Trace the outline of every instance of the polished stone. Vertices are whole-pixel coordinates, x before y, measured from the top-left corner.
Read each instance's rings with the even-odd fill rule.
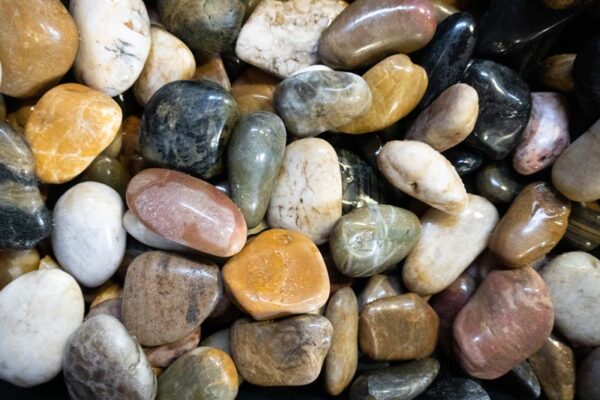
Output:
[[[576,364],[573,352],[568,346],[552,337],[549,337],[542,348],[529,358],[529,362],[539,380],[544,393],[549,400],[574,400],[576,377],[575,372]]]
[[[447,400],[491,400],[490,396],[482,386],[474,380],[465,378],[459,378],[450,376],[437,381],[426,390],[419,398],[419,400],[438,400],[442,399]]]
[[[142,223],[133,212],[127,211],[123,217],[123,226],[127,233],[140,242],[150,247],[161,250],[187,252],[194,251],[188,247],[167,239],[147,228]]]
[[[529,395],[536,399],[540,397],[541,393],[541,388],[540,383],[536,375],[528,361],[523,361],[514,367],[508,375],[511,382],[516,382],[516,391],[520,394]]]
[[[457,171],[460,177],[461,176],[467,175],[479,169],[483,163],[483,159],[478,155],[474,153],[457,148],[453,148],[443,153],[444,157],[448,159]]]
[[[518,195],[522,191],[523,186],[512,169],[504,163],[491,163],[478,172],[475,181],[477,193],[491,201],[498,204],[507,203],[511,203]]]
[[[579,203],[575,202],[572,205],[572,211],[569,217],[567,229],[562,241],[576,250],[591,251],[600,245],[600,204],[596,202]]]
[[[569,53],[559,54],[544,59],[537,72],[538,79],[542,84],[551,89],[566,93],[573,91],[574,87],[573,74],[573,64],[577,54]]]
[[[460,12],[456,7],[448,3],[444,0],[430,0],[434,13],[434,15],[438,24],[436,31],[440,29],[439,24],[444,20],[453,14]]]
[[[165,368],[172,364],[176,360],[184,354],[197,348],[200,341],[201,331],[200,326],[189,334],[176,341],[161,346],[151,347],[145,347],[144,352],[148,361],[153,368]]]
[[[582,400],[594,400],[600,398],[600,387],[598,383],[600,379],[600,349],[597,348],[589,354],[581,363],[578,370],[578,375],[577,390],[578,398]]]
[[[20,276],[37,269],[40,262],[40,255],[36,249],[17,250],[13,249],[0,249],[0,290]]]
[[[100,154],[80,176],[79,178],[81,182],[92,181],[102,183],[112,188],[119,193],[120,197],[125,197],[126,188],[130,178],[128,173],[118,160],[105,154]]]
[[[197,66],[192,79],[197,80],[208,80],[216,83],[222,86],[226,91],[231,91],[231,83],[226,71],[225,66],[220,55],[214,53],[196,52]]]
[[[360,293],[358,299],[358,303],[360,311],[368,304],[374,301],[384,298],[396,296],[402,294],[403,292],[399,279],[395,276],[390,275],[376,274],[369,278],[365,286]]]
[[[241,74],[232,84],[231,93],[239,107],[240,113],[244,116],[251,113],[261,111],[274,112],[273,97],[275,91],[279,83],[279,80],[257,68],[250,67]]]

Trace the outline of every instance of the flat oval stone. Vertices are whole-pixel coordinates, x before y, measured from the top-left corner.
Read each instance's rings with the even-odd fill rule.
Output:
[[[363,76],[369,87],[374,101],[367,113],[348,124],[336,128],[341,132],[353,134],[360,134],[379,131],[392,125],[411,112],[420,101],[427,87],[428,78],[424,69],[417,65],[412,63],[408,55],[398,54],[387,58],[377,64],[367,71]]]
[[[529,265],[542,257],[551,251],[565,234],[567,227],[568,219],[571,209],[570,202],[555,192],[551,186],[544,182],[535,182],[525,187],[513,203],[497,225],[489,241],[489,247],[506,266],[513,268],[517,268]]]
[[[197,399],[232,400],[236,398],[238,391],[238,376],[234,362],[227,353],[215,348],[207,347],[200,347],[187,353],[179,358],[165,371],[159,376],[157,400]]]
[[[245,116],[251,113],[261,111],[274,112],[273,97],[275,91],[280,81],[271,75],[264,72],[258,68],[250,67],[241,74],[239,78],[234,81],[231,88],[231,93],[235,100],[239,108],[241,115]]]
[[[119,131],[122,119],[122,111],[116,102],[104,94],[79,84],[67,83],[58,86],[45,93],[38,102],[25,127],[25,135],[34,155],[36,175],[43,183],[63,183],[71,180],[85,170],[100,153],[109,146]]]
[[[447,158],[454,167],[459,175],[459,176],[463,176],[471,173],[475,171],[480,168],[483,162],[482,157],[474,153],[457,148],[453,148],[443,153],[444,157]]]
[[[488,165],[478,172],[475,181],[477,192],[480,195],[495,203],[511,203],[523,189],[523,185],[514,172],[508,165],[502,162],[496,162]]]
[[[156,251],[144,253],[135,258],[128,268],[123,291],[123,302],[122,309],[124,325],[134,334],[141,344],[148,346],[157,346],[176,341],[191,333],[205,320],[215,307],[222,294],[222,285],[217,267],[211,263],[196,262],[177,255]]]
[[[359,340],[361,351],[372,359],[380,361],[393,361],[419,359],[430,356],[436,347],[439,323],[438,317],[434,310],[420,297],[413,293],[380,299],[366,305],[360,314],[359,331]]]
[[[83,319],[84,309],[84,302],[81,290],[74,279],[66,273],[57,269],[50,269],[26,273],[13,281],[0,291],[0,326],[4,327],[0,331],[0,379],[22,387],[31,387],[49,381],[59,374],[64,350],[69,337],[77,328]]]
[[[425,359],[414,361],[391,367],[369,371],[358,377],[354,382],[350,391],[349,398],[352,400],[383,400],[387,399],[402,400],[409,400],[416,397],[425,391],[427,387],[431,385],[438,373],[440,368],[439,362],[432,358],[425,358]]]
[[[544,393],[549,400],[553,400],[574,399],[576,379],[575,378],[575,368],[576,364],[573,352],[567,345],[549,336],[542,348],[529,358],[529,362],[539,380]]]
[[[555,317],[557,329],[574,344],[593,347],[600,346],[600,304],[596,301],[600,295],[600,260],[586,252],[569,252],[561,255],[552,260],[542,271],[542,275],[549,288],[555,311]]]
[[[149,53],[151,40],[149,19],[145,4],[142,0],[126,0],[116,4],[104,2],[99,3],[94,0],[72,0],[70,4],[70,11],[78,28],[80,39],[80,45],[74,65],[74,71],[78,81],[93,89],[100,91],[111,97],[116,96],[124,92],[132,86],[141,73]]]
[[[173,251],[190,251],[190,248],[165,238],[145,227],[133,212],[128,210],[123,217],[123,226],[127,233],[143,244],[160,250]]]
[[[121,222],[124,212],[124,208],[122,200],[118,193],[111,188],[103,184],[95,182],[84,182],[74,186],[61,196],[54,209],[54,218],[55,224],[52,236],[52,247],[58,263],[81,284],[88,287],[96,287],[107,281],[117,271],[125,254],[126,234]]]
[[[176,169],[206,179],[219,175],[222,171],[224,155],[229,138],[240,116],[234,98],[218,84],[208,81],[175,81],[164,86],[155,93],[147,104],[142,119],[140,135],[140,150],[146,160],[166,167]]]
[[[282,166],[278,176],[277,183],[269,204],[267,216],[269,226],[297,231],[305,235],[318,245],[326,242],[335,223],[341,217],[342,207],[342,191],[341,176],[336,153],[332,146],[321,138],[305,138],[289,144],[286,148]]]
[[[436,27],[436,22],[432,6],[428,1],[418,0],[359,0],[354,2],[341,13],[323,33],[319,42],[319,58],[327,65],[335,69],[353,69],[370,66],[393,54],[402,53],[411,53],[425,46],[433,37]]]
[[[35,177],[35,163],[33,154],[24,138],[7,124],[0,122],[0,248],[20,249],[33,247],[38,243],[50,235],[52,228],[52,217],[45,205],[37,185]]]
[[[156,378],[140,346],[119,321],[113,317],[106,315],[99,315],[84,321],[70,338],[65,349],[63,360],[63,372],[66,385],[70,396],[75,399],[105,400],[114,399],[151,400],[155,398],[157,387]]]
[[[460,83],[449,87],[429,106],[421,112],[406,134],[405,139],[422,141],[428,144],[438,151],[443,152],[459,144],[472,132],[476,122],[479,109],[478,94],[473,88],[465,84]]]
[[[256,320],[271,319],[288,315],[307,313],[321,308],[327,301],[330,289],[326,266],[318,249],[311,240],[303,235],[290,231],[278,229],[271,229],[263,232],[245,246],[243,250],[228,261],[223,269],[223,277],[226,288],[238,305]]]
[[[137,101],[143,106],[145,106],[154,93],[163,86],[171,82],[179,80],[187,80],[193,78],[196,68],[196,64],[193,53],[190,50],[183,42],[160,26],[154,25],[150,27],[151,45],[148,56],[141,73],[133,85],[133,92]]]
[[[267,211],[269,201],[274,190],[285,151],[286,141],[286,129],[280,118],[276,114],[265,112],[256,112],[243,117],[237,125],[232,135],[228,148],[228,174],[231,191],[231,198],[240,209],[248,227],[253,228],[262,221]]]
[[[348,5],[345,1],[337,0],[291,0],[283,2],[276,0],[261,0],[242,28],[236,43],[235,52],[240,59],[278,77],[285,78],[297,71],[318,63],[318,44],[322,33],[343,10]]]
[[[200,326],[189,334],[174,342],[160,346],[152,347],[145,347],[144,352],[148,361],[153,368],[166,368],[183,355],[197,348],[200,341],[201,330]]]
[[[380,171],[388,180],[394,186],[413,197],[431,206],[451,214],[459,214],[467,207],[468,199],[467,194],[461,179],[456,171],[449,161],[427,144],[416,141],[394,141],[387,142],[377,156],[377,161]]]
[[[422,232],[415,245],[405,262],[402,271],[403,282],[409,291],[425,296],[441,292],[453,283],[469,266],[487,246],[488,240],[499,218],[498,212],[492,203],[483,197],[469,194],[467,207],[458,215],[452,215],[436,209],[431,209],[421,218]]]
[[[167,239],[202,252],[221,257],[228,257],[240,251],[245,244],[247,228],[242,214],[232,201],[213,186],[201,180],[177,171],[161,169],[146,169],[135,176],[130,182],[127,192],[127,203],[130,209],[147,228]]]
[[[419,398],[421,400],[437,400],[441,399],[450,400],[490,400],[490,397],[481,385],[472,379],[454,377],[450,376],[437,381],[428,388]]]
[[[467,139],[467,143],[487,156],[496,160],[505,158],[516,146],[522,132],[528,123],[531,105],[529,89],[527,85],[514,71],[500,64],[486,60],[476,60],[471,63],[461,80],[475,89],[478,93],[480,110],[475,128],[471,135]]]
[[[123,199],[125,196],[126,188],[130,178],[129,174],[117,159],[105,154],[100,154],[80,176],[80,181],[85,182],[90,181],[102,183],[114,189]]]
[[[572,203],[572,211],[569,217],[567,229],[562,241],[576,250],[590,251],[596,249],[600,244],[600,204],[597,202],[589,202],[585,203]]]
[[[552,170],[552,183],[564,196],[574,201],[586,202],[593,201],[600,199],[600,178],[597,173],[600,166],[600,119],[586,132],[574,141],[558,158],[554,164]]]
[[[518,364],[537,352],[541,348],[551,332],[554,320],[554,315],[548,288],[540,276],[530,267],[511,270],[494,270],[489,273],[473,297],[459,313],[455,320],[453,328],[456,356],[462,367],[468,374],[481,379],[495,379],[505,374]]]
[[[397,207],[386,205],[369,205],[355,210],[341,217],[337,222],[330,235],[329,244],[332,256],[336,266],[342,274],[352,277],[367,277],[387,270],[398,263],[407,256],[417,241],[421,232],[421,225],[416,215],[409,211]]]
[[[592,400],[597,399],[600,395],[600,388],[598,385],[598,381],[600,378],[600,350],[597,348],[588,355],[579,366],[578,374],[577,393],[579,397],[584,400]]]
[[[542,84],[551,89],[564,93],[573,91],[574,87],[573,76],[573,64],[577,54],[569,53],[565,53],[563,54],[558,54],[547,58],[543,60],[537,72],[537,78]]]
[[[339,290],[332,295],[325,312],[325,316],[331,323],[333,328],[332,343],[324,363],[324,373],[325,387],[328,393],[334,396],[340,395],[351,382],[356,372],[358,360],[358,328],[359,314],[356,296],[351,288],[347,287]]]
[[[566,98],[557,93],[549,92],[531,92],[532,106],[530,118],[513,156],[513,168],[522,175],[530,175],[544,169],[553,164],[560,155],[570,145],[569,127]]]
[[[67,72],[71,67],[76,55],[79,43],[77,28],[73,19],[67,10],[59,0],[36,0],[30,1],[16,0],[2,0],[0,4],[0,42],[2,46],[0,50],[0,61],[2,65],[0,72],[0,92],[9,96],[23,98],[38,96],[57,83]]]
[[[359,308],[362,312],[364,306],[378,299],[396,296],[404,292],[403,291],[400,282],[395,276],[379,274],[376,274],[369,278],[366,285],[360,293],[358,299]]]
[[[331,345],[333,329],[331,324],[326,318],[319,315],[303,315],[275,321],[252,322],[248,320],[239,320],[231,326],[231,348],[236,365],[243,378],[254,385],[265,386],[302,386],[313,382],[318,378],[326,355]]]
[[[37,269],[40,262],[40,256],[37,250],[35,249],[18,250],[12,249],[0,249],[0,290],[20,276]]]
[[[352,73],[337,71],[318,70],[300,73],[296,73],[281,82],[274,94],[274,107],[283,120],[288,131],[298,137],[304,137],[315,136],[326,131],[335,131],[338,127],[345,125],[366,114],[371,107],[372,101],[370,89],[366,81],[361,77]]]

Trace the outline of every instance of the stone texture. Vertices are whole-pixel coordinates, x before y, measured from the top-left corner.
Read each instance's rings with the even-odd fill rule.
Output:
[[[237,104],[242,115],[246,115],[255,112],[261,111],[274,112],[273,99],[273,95],[279,83],[279,80],[257,68],[251,67],[242,73],[240,77],[233,82],[231,92]]]
[[[0,290],[23,274],[36,270],[40,262],[40,257],[38,251],[34,249],[19,250],[11,249],[0,249]]]
[[[201,330],[199,326],[189,334],[174,342],[155,347],[148,347],[144,348],[144,352],[148,361],[153,368],[166,368],[183,355],[197,348],[200,341]]]
[[[419,400],[438,400],[442,399],[447,400],[490,400],[490,397],[480,384],[473,380],[472,379],[460,378],[450,376],[437,381],[428,388],[419,398]]]
[[[538,399],[541,395],[541,388],[540,383],[528,361],[523,361],[513,368],[508,375],[508,379],[512,380],[516,385],[517,393],[524,395],[528,395]]]
[[[231,347],[234,359],[238,370],[245,380],[255,385],[264,386],[301,386],[311,383],[316,380],[319,375],[326,355],[331,345],[333,329],[331,323],[324,317],[317,315],[303,315],[276,321],[253,322],[246,320],[239,320],[231,327]]]
[[[443,153],[443,154],[454,167],[457,171],[460,177],[470,174],[480,168],[483,163],[482,157],[474,153],[457,148],[453,148]]]
[[[38,102],[25,127],[25,135],[31,147],[35,160],[36,175],[43,183],[63,183],[72,179],[84,171],[101,152],[109,146],[118,133],[122,118],[122,112],[117,103],[104,94],[79,84],[67,83],[58,86],[45,93]]]
[[[358,300],[359,309],[362,311],[364,306],[376,300],[389,297],[397,296],[403,292],[400,282],[395,276],[379,274],[376,274],[369,278],[365,286],[359,295]]]
[[[305,236],[291,231],[272,229],[261,233],[239,253],[228,261],[223,269],[223,277],[226,288],[238,305],[256,320],[271,319],[288,315],[306,313],[317,310],[325,304],[329,295],[330,285],[324,261],[317,247]]]
[[[147,228],[142,223],[133,212],[127,211],[123,217],[123,226],[127,233],[143,244],[156,249],[170,251],[181,251],[183,252],[193,250],[188,247],[167,239]]]
[[[575,201],[572,205],[572,211],[569,217],[567,230],[563,238],[563,243],[576,250],[590,251],[596,249],[600,244],[600,204],[596,202],[576,203]]]
[[[494,203],[500,204],[505,203],[510,204],[518,195],[523,189],[523,185],[517,174],[506,163],[500,162],[494,162],[481,169],[477,174],[475,182],[477,193]]]
[[[600,397],[600,387],[598,384],[600,377],[600,349],[597,348],[589,355],[583,361],[580,365],[578,371],[577,394],[579,399],[584,400],[594,400]]]
[[[122,298],[115,298],[113,299],[107,300],[99,304],[90,307],[90,308],[84,319],[84,320],[88,320],[98,315],[106,315],[111,316],[115,318],[120,321],[122,321],[122,315],[121,311],[122,305]]]
[[[224,64],[220,55],[218,54],[201,52],[197,52],[197,66],[193,76],[193,80],[208,80],[216,83],[222,86],[225,90],[230,91],[231,89],[231,83]]]
[[[564,93],[573,91],[574,87],[572,72],[574,62],[576,54],[569,53],[567,54],[558,54],[547,58],[543,60],[537,73],[538,80],[547,87]]]
[[[80,176],[79,181],[84,182],[91,181],[105,184],[118,192],[121,197],[125,197],[126,188],[130,178],[129,174],[117,159],[105,154],[100,154]]]
[[[573,400],[575,395],[575,368],[576,364],[573,352],[567,345],[549,336],[542,348],[529,358],[529,362],[539,380],[544,393],[549,400]]]

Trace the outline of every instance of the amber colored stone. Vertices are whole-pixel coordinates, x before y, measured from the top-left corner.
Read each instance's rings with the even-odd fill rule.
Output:
[[[0,92],[10,96],[24,98],[43,94],[46,90],[56,84],[71,67],[77,52],[79,41],[77,28],[73,19],[60,0],[0,0],[0,61],[2,65],[2,84],[0,88]]]
[[[22,250],[0,249],[0,290],[23,274],[36,270],[40,262],[40,258],[37,250],[33,249]]]
[[[240,252],[246,241],[247,227],[243,216],[235,204],[215,187],[204,181],[174,170],[152,168],[141,171],[131,180],[127,189],[126,197],[129,208],[147,228],[170,240],[205,253],[220,257],[228,257]]]
[[[575,371],[576,365],[573,351],[565,344],[550,336],[541,349],[529,358],[529,362],[540,382],[542,389],[549,400],[573,400],[575,393]]]
[[[537,73],[539,81],[544,85],[552,89],[563,92],[571,92],[574,88],[574,83],[572,73],[573,65],[577,54],[559,54],[547,58],[543,61]]]
[[[97,293],[95,297],[90,306],[91,308],[103,302],[111,299],[120,298],[122,294],[122,287],[118,284],[109,280],[108,282],[102,285],[100,290]]]
[[[133,115],[126,118],[122,126],[122,146],[120,154],[118,158],[121,163],[131,176],[135,175],[145,168],[145,162],[140,152],[139,141],[141,119],[137,116]]]
[[[23,134],[26,124],[34,109],[35,109],[36,99],[27,99],[22,101],[16,110],[8,115],[6,118],[8,124],[18,132]]]
[[[257,320],[263,320],[295,314],[307,313],[318,309],[326,303],[330,291],[328,276],[324,261],[318,249],[310,239],[300,233],[279,229],[273,229],[261,233],[238,254],[228,261],[223,270],[225,287],[239,306]]]
[[[396,361],[424,358],[432,354],[437,342],[439,323],[439,317],[426,301],[416,294],[410,293],[408,294],[380,299],[366,305],[360,315],[359,332],[359,339],[361,351],[374,360]]]
[[[279,83],[278,79],[254,67],[250,67],[240,75],[240,77],[234,81],[231,88],[231,92],[237,104],[242,115],[246,115],[254,112],[263,111],[274,112],[273,95]]]
[[[110,145],[119,130],[122,118],[122,111],[116,102],[104,94],[79,84],[67,83],[56,87],[47,92],[38,102],[26,125],[25,135],[31,147],[36,163],[36,174],[43,183],[63,183],[72,179],[84,171],[103,150]]]
[[[497,225],[489,240],[489,247],[505,266],[516,268],[530,265],[551,251],[565,234],[568,224],[568,220],[571,210],[570,202],[564,198],[544,182],[534,182],[524,188]]]
[[[231,90],[231,84],[221,57],[217,54],[198,53],[196,56],[196,60],[197,64],[195,72],[192,79],[197,80],[203,80],[201,79],[212,81],[221,85],[226,90]]]
[[[340,132],[355,134],[367,133],[381,130],[390,126],[412,111],[420,101],[424,94],[428,84],[427,72],[421,67],[412,63],[409,57],[401,53],[387,58],[375,65],[363,75],[371,91],[373,101],[370,110],[363,116],[346,125],[338,128]]]

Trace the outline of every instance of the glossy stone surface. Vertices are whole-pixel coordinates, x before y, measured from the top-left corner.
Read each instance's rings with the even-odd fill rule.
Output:
[[[0,41],[3,45],[0,49],[0,60],[1,64],[0,73],[0,92],[9,96],[20,98],[38,96],[57,83],[72,66],[79,44],[77,28],[71,16],[60,0],[2,0],[0,4]]]
[[[203,181],[177,171],[161,169],[148,169],[141,172],[132,179],[127,189],[127,203],[130,209],[146,227],[167,239],[203,252],[221,257],[228,257],[240,251],[245,244],[247,228],[242,214],[232,201],[213,186]]]
[[[317,63],[318,59],[318,44],[322,33],[348,4],[341,0],[292,0],[284,2],[276,0],[262,0],[251,15],[242,28],[237,41],[235,51],[237,56],[244,61],[276,76],[284,78],[297,71]]]
[[[478,172],[475,180],[477,192],[482,196],[495,203],[510,203],[516,198],[523,188],[516,175],[510,167],[504,163],[493,163],[488,165]]]
[[[270,319],[288,315],[307,313],[318,309],[325,304],[329,295],[329,281],[324,261],[317,247],[306,236],[290,231],[275,228],[261,233],[239,253],[227,262],[223,270],[223,278],[228,291],[239,306],[257,320]]]
[[[231,191],[231,197],[242,213],[248,227],[254,227],[262,221],[266,213],[269,201],[274,190],[284,154],[286,143],[286,129],[280,118],[276,114],[265,112],[256,112],[243,117],[235,128],[228,146],[228,174]]]
[[[366,305],[360,314],[359,331],[359,340],[361,351],[374,360],[394,361],[418,359],[427,357],[433,353],[437,342],[439,319],[434,310],[420,297],[412,292],[408,294],[380,299]]]
[[[402,293],[402,289],[399,280],[395,276],[379,274],[376,274],[369,278],[365,286],[359,295],[358,300],[359,309],[362,310],[364,306],[376,300],[383,298],[396,296]]]
[[[118,132],[122,121],[122,111],[116,102],[104,94],[79,84],[67,83],[56,87],[47,92],[38,102],[25,127],[25,135],[33,153],[36,163],[35,168],[37,177],[44,183],[63,183],[72,179],[84,171],[101,152],[111,144]]]
[[[151,347],[145,347],[144,352],[148,361],[153,368],[165,368],[172,364],[176,360],[186,353],[193,350],[198,347],[200,340],[201,330],[199,326],[189,334],[173,342],[161,346]]]
[[[342,203],[342,211],[344,215],[356,208],[382,203],[387,203],[386,189],[383,182],[367,162],[351,151],[341,148],[337,148],[336,151],[338,157],[342,181],[342,190],[343,194]]]
[[[594,249],[600,245],[600,205],[598,202],[576,203],[575,201],[572,205],[572,211],[569,217],[567,230],[563,238],[563,242],[568,244],[571,247],[577,250],[589,251]]]
[[[503,375],[539,350],[543,345],[551,332],[554,320],[553,309],[548,288],[540,276],[532,268],[526,267],[514,270],[494,270],[489,273],[473,297],[459,313],[455,320],[453,328],[456,356],[463,369],[472,376],[483,379],[494,379]]]
[[[243,378],[254,385],[265,386],[301,386],[311,383],[316,380],[319,375],[326,355],[331,345],[333,329],[331,323],[324,317],[317,315],[303,315],[276,321],[252,322],[248,320],[239,320],[231,326],[231,348],[236,365]]]
[[[101,154],[95,159],[85,171],[81,174],[80,179],[83,182],[90,181],[102,183],[112,188],[116,191],[124,198],[125,196],[126,188],[130,177],[128,173],[117,159],[107,155]]]
[[[208,80],[217,83],[222,86],[225,90],[230,91],[231,89],[231,83],[224,64],[220,55],[218,54],[201,52],[197,52],[197,66],[193,78],[195,80]]]
[[[471,173],[475,171],[480,168],[483,162],[482,157],[476,154],[456,148],[453,148],[443,153],[443,154],[454,167],[459,175],[459,176],[463,176]]]
[[[424,69],[413,63],[407,55],[398,54],[387,58],[377,64],[367,71],[363,76],[368,85],[371,92],[373,101],[371,107],[367,113],[348,124],[338,127],[338,130],[345,133],[360,134],[379,131],[392,125],[412,111],[420,101],[427,87],[428,78]]]
[[[0,291],[0,324],[3,328],[0,332],[0,379],[22,387],[30,387],[49,381],[60,373],[64,348],[69,337],[77,328],[83,319],[84,303],[81,290],[74,279],[66,273],[57,269],[30,272],[17,278]]]
[[[419,398],[421,400],[437,400],[441,399],[448,400],[490,400],[490,397],[480,384],[473,380],[464,378],[448,377],[437,381],[428,388]]]
[[[233,82],[231,89],[231,93],[237,104],[242,115],[246,115],[254,112],[263,111],[274,112],[273,101],[273,95],[279,83],[278,79],[254,67],[250,67],[242,73],[240,77]]]
[[[357,0],[344,10],[323,33],[319,42],[319,58],[327,65],[335,69],[353,69],[370,66],[394,54],[402,53],[407,54],[415,51],[425,46],[433,37],[436,27],[436,22],[432,6],[428,1],[420,0]]]
[[[585,400],[592,400],[597,399],[600,395],[600,387],[597,385],[600,378],[600,350],[597,348],[589,355],[583,361],[580,365],[578,371],[577,393],[580,399]]]
[[[155,398],[157,387],[156,378],[141,348],[134,337],[130,335],[122,324],[116,318],[106,315],[99,315],[88,320],[81,324],[70,338],[66,346],[63,359],[63,375],[71,398],[96,400],[114,399],[151,400]]]
[[[164,372],[159,376],[157,399],[170,399],[177,400],[181,399],[232,400],[236,398],[238,391],[238,375],[233,361],[228,354],[218,349],[207,347],[200,347],[183,355]]]
[[[409,400],[414,398],[425,391],[426,388],[433,382],[437,375],[440,367],[439,362],[432,358],[426,358],[424,359],[410,362],[391,367],[369,371],[358,377],[354,382],[351,389],[349,398],[352,400],[384,400],[388,399],[401,400]]]
[[[479,96],[479,104],[480,110],[477,122],[473,132],[467,139],[467,143],[487,156],[497,160],[505,158],[516,146],[522,132],[528,123],[531,105],[529,89],[526,83],[512,70],[500,64],[486,60],[475,60],[466,71],[462,81],[475,89]]]
[[[156,249],[170,251],[181,251],[183,252],[193,250],[188,247],[165,238],[145,227],[133,212],[127,211],[123,217],[123,226],[127,233],[143,244]]]
[[[132,86],[141,73],[149,53],[151,40],[149,17],[143,0],[127,0],[116,3],[92,0],[72,0],[70,4],[70,11],[77,25],[80,41],[79,48],[74,64],[74,72],[79,82],[91,88],[102,92],[111,97],[116,96],[124,92]]]
[[[587,39],[579,49],[573,65],[572,76],[573,76],[575,91],[578,101],[578,105],[589,119],[591,123],[600,117],[600,75],[597,70],[600,65],[600,44],[597,36]]]
[[[143,115],[140,134],[140,150],[146,160],[167,167],[179,170],[206,179],[219,175],[222,171],[225,152],[229,138],[239,118],[239,112],[232,96],[218,84],[208,81],[176,81],[162,87],[148,102]]]
[[[542,348],[529,358],[529,362],[539,380],[544,393],[549,400],[570,400],[574,399],[575,391],[575,360],[573,352],[568,346],[552,337],[549,337]]]
[[[551,251],[565,234],[571,209],[570,202],[557,193],[551,186],[544,182],[535,182],[525,187],[516,199],[497,225],[489,241],[489,247],[505,266],[513,268],[523,267],[531,264]]]
[[[434,13],[437,22],[440,23],[451,15],[459,12],[459,10],[451,4],[446,2],[445,0],[430,0]],[[436,30],[439,29],[439,24],[438,27]]]
[[[307,236],[318,245],[326,242],[334,225],[341,216],[342,208],[342,189],[341,176],[336,153],[332,146],[321,138],[305,138],[289,144],[286,148],[284,157],[275,188],[268,207],[267,216],[269,227],[287,229],[299,232]]]
[[[147,252],[135,258],[128,268],[123,291],[123,321],[128,330],[134,334],[141,344],[149,346],[158,346],[178,340],[195,330],[213,310],[222,294],[222,285],[217,267],[211,263],[199,262],[172,254],[157,251]]]
[[[40,262],[40,256],[37,250],[33,249],[20,250],[8,249],[0,249],[0,290],[20,276],[37,269]]]
[[[508,376],[516,385],[516,391],[525,395],[529,395],[535,398],[539,398],[541,394],[541,388],[540,383],[528,361],[523,361],[515,366],[510,372]]]
[[[537,75],[540,82],[548,88],[562,92],[570,92],[574,90],[573,72],[573,64],[577,54],[568,53],[563,54],[558,54],[544,59],[539,68]]]
[[[6,123],[0,121],[0,248],[7,248],[20,249],[33,247],[39,242],[50,235],[52,227],[52,217],[45,205],[38,188],[34,174],[35,164],[34,157],[26,141]]]
[[[404,209],[387,205],[369,205],[355,210],[341,217],[335,225],[330,235],[329,244],[332,256],[336,266],[342,274],[352,277],[368,277],[387,270],[398,263],[407,256],[417,241],[421,232],[421,225],[416,215]]]
[[[455,169],[448,160],[426,143],[414,141],[395,141],[387,142],[377,156],[377,163],[381,172],[388,180],[394,186],[413,197],[433,207],[454,215],[460,214],[467,206],[468,198],[463,183]]]
[[[600,304],[596,301],[600,295],[600,260],[586,252],[569,252],[561,255],[552,260],[542,271],[542,275],[549,288],[555,311],[555,316],[557,329],[574,344],[593,347],[600,346]]]

